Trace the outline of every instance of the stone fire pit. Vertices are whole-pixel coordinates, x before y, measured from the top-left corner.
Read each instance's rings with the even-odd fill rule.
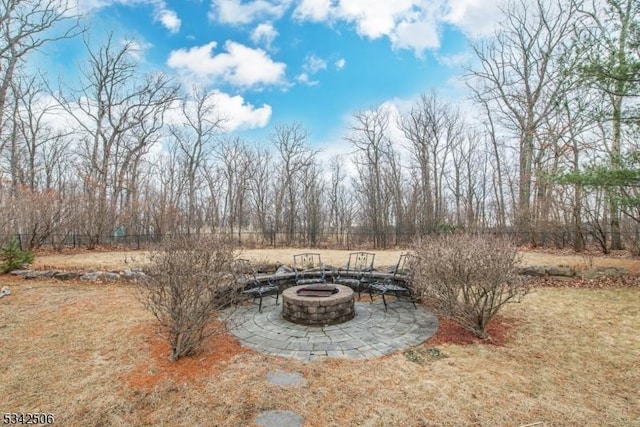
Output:
[[[282,317],[294,323],[308,325],[331,325],[345,322],[354,318],[355,314],[354,301],[354,293],[351,288],[341,285],[310,286],[305,285],[288,288],[282,294],[283,302]]]

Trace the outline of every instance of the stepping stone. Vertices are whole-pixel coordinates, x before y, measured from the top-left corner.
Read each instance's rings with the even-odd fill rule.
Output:
[[[268,373],[266,377],[268,382],[273,385],[286,386],[292,386],[297,387],[306,386],[307,383],[305,378],[299,373],[295,372],[274,371]]]
[[[254,421],[258,426],[267,427],[302,427],[304,423],[304,418],[298,414],[292,411],[280,410],[270,410],[261,412],[255,419]]]

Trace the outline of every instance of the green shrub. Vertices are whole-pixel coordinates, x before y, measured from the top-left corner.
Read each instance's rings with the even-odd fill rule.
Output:
[[[30,264],[34,261],[34,256],[31,251],[22,251],[19,243],[17,239],[13,238],[8,243],[8,245],[2,249],[2,253],[0,267],[1,273],[7,273],[13,270],[19,269],[26,265]]]

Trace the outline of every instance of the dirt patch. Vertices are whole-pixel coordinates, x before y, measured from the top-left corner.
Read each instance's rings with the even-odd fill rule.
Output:
[[[249,350],[242,348],[237,340],[229,334],[222,334],[208,338],[200,353],[195,355],[181,358],[175,362],[169,361],[170,346],[163,338],[156,333],[156,324],[147,324],[133,327],[131,332],[133,336],[143,336],[145,345],[141,350],[143,363],[138,364],[123,380],[131,388],[144,392],[149,392],[165,382],[184,383],[195,385],[223,370],[227,362],[235,356]]]

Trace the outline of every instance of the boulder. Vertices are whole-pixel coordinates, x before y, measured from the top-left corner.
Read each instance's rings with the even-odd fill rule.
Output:
[[[101,274],[100,272],[89,272],[82,274],[79,278],[80,280],[87,281],[94,281],[99,279]]]
[[[562,266],[540,265],[538,266],[528,266],[522,267],[518,269],[518,274],[523,275],[538,277],[552,276],[559,277],[574,277],[576,274],[574,267]]]
[[[56,279],[64,281],[69,280],[77,279],[80,275],[80,273],[74,272],[56,272],[53,277]]]
[[[8,273],[15,276],[24,276],[32,271],[30,270],[18,269],[20,270],[12,270],[12,271]]]
[[[577,274],[574,268],[566,266],[547,266],[546,269],[546,273],[550,276],[573,277]]]
[[[142,270],[133,269],[129,270],[126,270],[121,273],[122,278],[123,278],[127,280],[135,282],[139,280],[143,279],[147,276],[146,275]]]
[[[276,270],[275,275],[292,273],[295,272],[289,266],[285,265],[282,265]]]
[[[594,279],[608,277],[620,277],[628,274],[628,271],[626,269],[619,267],[596,267],[587,271],[581,272],[580,277],[584,279]]]
[[[544,266],[526,266],[518,269],[518,274],[523,275],[539,277],[542,277],[547,276],[547,268]]]
[[[55,273],[59,273],[59,271],[51,270],[46,270],[42,271],[30,271],[26,274],[22,276],[26,279],[35,279],[45,277],[54,277]]]
[[[116,281],[120,280],[120,276],[118,273],[110,272],[102,272],[100,273],[99,274],[99,279],[107,281]]]

